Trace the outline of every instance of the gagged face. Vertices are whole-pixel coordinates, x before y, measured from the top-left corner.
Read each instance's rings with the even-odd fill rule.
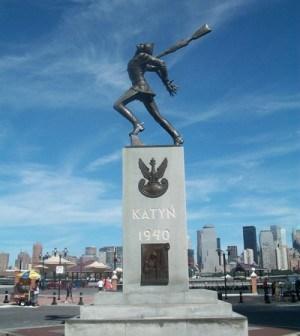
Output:
[[[137,48],[139,52],[144,52],[151,55],[153,54],[154,44],[155,43],[142,43],[137,45]]]

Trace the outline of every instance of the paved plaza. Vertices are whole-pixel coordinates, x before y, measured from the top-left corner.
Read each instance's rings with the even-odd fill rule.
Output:
[[[92,304],[94,295],[98,290],[94,288],[86,288],[84,289],[75,289],[73,293],[73,302],[65,302],[66,291],[61,291],[61,300],[57,300],[58,305],[52,305],[53,299],[53,291],[43,291],[39,297],[39,306],[35,307],[23,307],[17,306],[11,303],[7,304],[3,304],[4,294],[0,293],[0,336],[64,336],[64,320],[74,318],[79,315],[79,309],[80,293],[82,293],[83,303],[86,305]],[[239,296],[229,296],[228,301],[233,304],[233,310],[248,317],[249,323],[249,336],[300,336],[300,323],[299,319],[300,307],[300,302],[293,303],[289,301],[281,302],[276,302],[272,301],[271,304],[265,304],[262,296],[248,296],[244,295],[244,303],[239,303]]]

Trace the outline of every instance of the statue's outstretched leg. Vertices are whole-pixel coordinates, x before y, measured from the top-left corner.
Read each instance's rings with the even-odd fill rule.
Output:
[[[144,101],[143,99],[143,101],[148,111],[155,120],[156,121],[166,130],[173,139],[174,140],[174,144],[178,146],[183,144],[183,139],[177,130],[172,126],[170,122],[161,115],[157,106],[153,98],[152,97]]]
[[[132,123],[133,127],[133,131],[129,134],[132,135],[136,135],[140,132],[144,130],[144,128],[143,123],[125,106],[129,103],[137,99],[138,94],[135,90],[130,89],[124,93],[114,104],[113,108],[117,111],[128,120]]]

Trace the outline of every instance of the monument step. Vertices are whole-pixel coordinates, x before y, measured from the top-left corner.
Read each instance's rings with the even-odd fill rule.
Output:
[[[101,292],[96,294],[94,299],[95,305],[112,304],[131,304],[135,305],[142,304],[194,304],[213,303],[217,303],[217,293],[213,291],[201,289],[195,289],[184,291],[169,291],[163,292],[151,291],[149,287],[143,287],[146,289],[144,291],[140,291],[128,293],[116,292],[118,293]]]
[[[157,318],[141,318],[137,319],[131,318],[124,319],[111,317],[107,319],[92,319],[88,320],[80,319],[66,320],[65,331],[65,336],[113,336],[117,335],[124,336],[172,336],[176,335],[185,336],[197,336],[201,335],[220,336],[248,336],[247,325],[247,319],[244,317],[235,313],[228,317],[222,317],[214,315],[207,317],[197,317],[181,318],[175,317],[163,318],[165,317]]]
[[[226,303],[218,300],[217,303],[187,304],[152,304],[144,305],[146,304],[134,305],[130,304],[126,305],[119,305],[87,306],[81,307],[80,315],[81,319],[97,319],[101,320],[114,319],[137,319],[160,318],[167,318],[180,319],[206,317],[214,316],[215,317],[231,317],[233,313],[232,311],[231,304]]]

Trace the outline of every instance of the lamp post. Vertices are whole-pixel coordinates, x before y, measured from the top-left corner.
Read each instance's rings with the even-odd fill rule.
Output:
[[[39,258],[42,262],[42,289],[46,288],[45,287],[46,280],[45,265],[45,260],[49,258],[50,256],[48,252],[44,255],[40,254]]]
[[[64,258],[66,257],[68,252],[67,248],[63,248],[65,249],[61,252],[59,252],[59,266],[61,266],[61,258],[64,257]],[[58,298],[56,299],[60,300],[61,283],[61,272],[59,272],[59,277],[58,292]],[[56,250],[57,252],[57,249]]]
[[[220,259],[220,257],[222,253],[223,261],[223,268],[224,278],[224,282],[225,300],[229,299],[228,298],[227,293],[227,282],[226,265],[226,258],[225,253],[226,255],[226,251],[227,251],[228,255],[229,255],[229,250],[228,252],[227,250],[225,251],[221,250],[222,249],[217,249],[217,252],[219,256],[219,261]]]
[[[113,262],[114,270],[116,270],[116,264],[118,259],[117,258],[117,250],[115,246],[114,248],[114,254],[113,259],[114,257]]]

